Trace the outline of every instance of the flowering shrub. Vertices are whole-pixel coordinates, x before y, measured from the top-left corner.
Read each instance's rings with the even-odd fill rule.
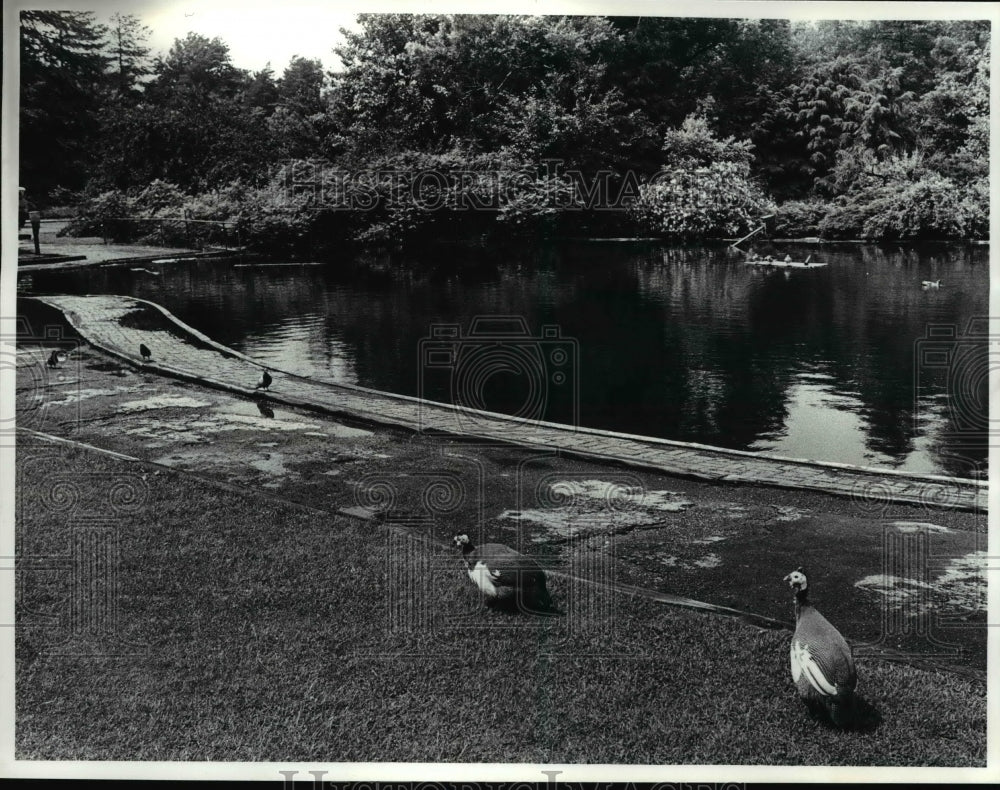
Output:
[[[761,216],[773,210],[771,202],[750,177],[748,164],[730,161],[721,161],[693,168],[681,167],[662,171],[650,182],[640,186],[639,196],[630,209],[630,214],[638,225],[647,231],[667,237],[684,239],[736,235],[758,224]]]
[[[907,240],[988,238],[989,212],[988,190],[982,181],[961,189],[952,179],[933,172],[925,172],[916,180],[908,182],[896,180],[843,196],[820,223],[819,228],[823,236],[830,238],[861,238],[871,240]]]

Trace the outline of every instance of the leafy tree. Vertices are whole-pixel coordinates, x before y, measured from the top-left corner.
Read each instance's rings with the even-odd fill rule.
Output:
[[[347,41],[336,51],[345,65],[343,71],[331,76],[334,124],[356,153],[389,153],[407,150],[484,152],[506,150],[514,157],[545,155],[567,157],[610,132],[621,142],[621,130],[629,125],[627,109],[618,101],[607,76],[607,59],[616,40],[613,28],[606,20],[592,17],[561,17],[360,15],[361,33],[347,33]]]
[[[149,87],[150,98],[168,102],[183,93],[200,100],[234,97],[245,82],[246,74],[232,65],[228,46],[218,37],[210,38],[191,32],[183,39],[176,39],[166,57],[157,58],[153,69],[156,79]]]
[[[737,141],[733,136],[723,140],[717,138],[710,128],[707,120],[704,116],[692,115],[685,119],[680,128],[668,130],[665,134],[662,147],[664,164],[669,167],[703,167],[718,162],[730,162],[749,166],[753,160],[753,145],[749,140]]]
[[[47,194],[58,185],[73,190],[83,187],[96,156],[93,145],[98,129],[98,111],[104,95],[105,72],[108,62],[105,46],[106,29],[97,23],[90,12],[32,10],[21,12],[21,36],[20,181],[37,200],[44,201]]]
[[[972,41],[959,42],[949,37],[940,37],[937,42],[934,52],[942,67],[938,81],[931,90],[921,96],[914,115],[920,120],[917,129],[919,142],[931,153],[932,162],[936,168],[962,182],[986,175],[988,167],[989,91],[989,49],[977,47]]]
[[[276,156],[280,159],[305,158],[317,157],[322,153],[323,142],[331,130],[323,94],[326,78],[320,61],[294,56],[276,84],[276,108],[267,121],[269,132],[274,142]]]
[[[246,102],[248,106],[261,109],[269,116],[274,110],[280,99],[278,87],[273,70],[268,63],[264,68],[252,74],[249,78],[244,91]]]
[[[653,133],[657,138],[668,128],[677,126],[708,96],[713,97],[718,112],[717,123],[722,134],[746,134],[758,122],[773,93],[782,89],[797,74],[798,64],[789,25],[785,20],[755,20],[649,17],[615,17],[610,20],[623,37],[615,58],[617,82],[630,109],[640,110],[653,126]]]
[[[274,153],[266,122],[267,110],[251,102],[261,98],[261,87],[266,88],[266,75],[254,78],[231,63],[228,47],[220,40],[191,33],[175,42],[166,57],[157,59],[142,102],[133,107],[122,108],[106,119],[105,134],[114,144],[101,179],[107,184],[120,187],[140,185],[158,178],[186,189],[206,189],[238,178],[260,181]]]
[[[402,180],[418,184],[423,167],[443,168],[448,200],[484,199],[490,177],[505,195],[491,213],[429,213],[419,200],[398,200],[383,212],[359,212],[348,221],[316,213],[316,224],[362,239],[418,238],[491,223],[526,228],[562,223],[582,206],[565,173],[574,169],[612,195],[627,186],[637,198],[630,216],[648,230],[684,238],[734,232],[769,206],[765,190],[790,203],[788,228],[824,229],[836,237],[921,238],[934,234],[984,234],[988,223],[989,25],[981,21],[898,21],[789,23],[783,20],[491,15],[362,15],[337,50],[344,69],[325,75],[320,61],[295,56],[277,79],[270,66],[252,74],[234,66],[224,41],[189,33],[148,68],[144,28],[134,16],[116,15],[107,31],[85,13],[24,12],[22,124],[25,173],[38,184],[79,188],[91,173],[93,192],[113,187],[131,198],[157,178],[187,193],[217,195],[205,205],[233,207],[242,193],[277,223],[281,206],[259,192],[278,161],[325,156],[341,169],[396,168]],[[295,221],[296,235],[309,220],[300,212]]]

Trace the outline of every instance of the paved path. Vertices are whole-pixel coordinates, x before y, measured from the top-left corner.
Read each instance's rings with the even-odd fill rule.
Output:
[[[340,385],[269,369],[275,378],[267,397],[274,402],[431,433],[436,432],[552,450],[700,479],[814,490],[855,498],[864,509],[876,510],[900,503],[986,512],[987,483],[956,478],[914,474],[829,463],[819,463],[603,431],[526,421],[501,415],[458,410],[453,407],[349,385]],[[263,365],[219,344],[186,325],[159,306],[136,298],[110,296],[48,296],[35,298],[62,311],[73,326],[90,344],[146,369],[253,397]],[[152,349],[153,360],[144,365],[137,350],[142,342]]]
[[[174,261],[203,256],[218,255],[218,251],[201,251],[189,248],[163,247],[135,244],[105,243],[101,237],[65,237],[57,235],[68,222],[56,220],[43,220],[40,227],[40,257],[34,256],[34,247],[31,241],[19,240],[18,259],[18,273],[80,268],[104,264],[150,263],[154,261]],[[30,226],[26,226],[19,233],[30,232]]]

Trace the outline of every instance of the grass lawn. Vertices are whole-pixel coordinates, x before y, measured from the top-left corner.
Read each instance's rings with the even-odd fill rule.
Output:
[[[138,760],[606,763],[658,764],[985,765],[985,686],[972,680],[869,659],[859,660],[860,692],[881,721],[868,731],[840,732],[810,718],[794,692],[788,669],[789,632],[761,630],[729,618],[699,614],[627,597],[577,599],[565,578],[552,579],[552,595],[570,615],[539,619],[484,612],[454,551],[380,527],[222,488],[85,451],[23,448],[19,450],[19,583],[16,680],[16,752],[19,759]],[[117,534],[117,632],[109,644],[131,643],[137,655],[110,657],[80,655],[84,637],[70,639],[73,574],[55,567],[70,554],[74,531],[92,513],[110,514]],[[44,453],[50,475],[85,473],[73,506],[54,494],[51,477],[23,473]],[[131,479],[139,497],[130,503],[114,486]]]

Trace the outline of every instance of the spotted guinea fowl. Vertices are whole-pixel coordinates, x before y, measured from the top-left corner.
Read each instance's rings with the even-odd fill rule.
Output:
[[[273,380],[266,369],[262,374],[261,378],[254,389],[259,389],[268,390]]]
[[[823,703],[835,725],[844,726],[851,722],[854,706],[854,691],[857,679],[851,648],[839,631],[808,601],[808,581],[802,567],[788,574],[784,579],[794,591],[796,626],[791,642],[790,659],[792,678],[801,697],[809,704]]]
[[[487,605],[515,605],[520,611],[542,612],[551,610],[552,602],[546,586],[546,578],[543,570],[535,560],[503,544],[486,543],[480,546],[474,545],[467,534],[460,534],[453,537],[454,544],[461,548],[469,577],[483,595]]]
[[[139,349],[144,362],[148,362],[151,358],[151,351],[145,344],[141,343]]]

